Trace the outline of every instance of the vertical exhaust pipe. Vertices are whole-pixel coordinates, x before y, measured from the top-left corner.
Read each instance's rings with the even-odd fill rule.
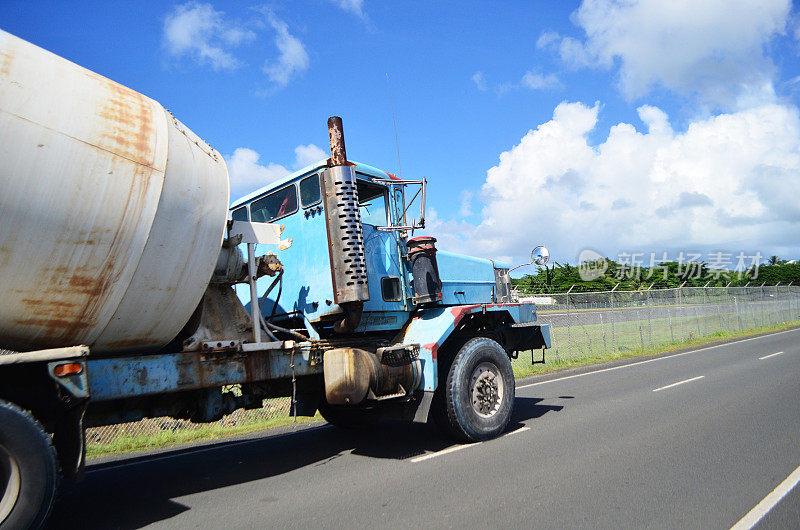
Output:
[[[341,117],[329,117],[328,127],[331,155],[329,166],[322,174],[322,188],[328,240],[334,300],[343,310],[345,317],[333,327],[337,333],[350,333],[359,325],[363,309],[363,302],[369,300],[369,295],[365,254],[357,191],[355,171],[347,162],[342,122]]]
[[[330,166],[347,166],[347,160],[344,139],[343,126],[341,117],[333,116],[328,119],[328,126],[329,140],[331,153]]]

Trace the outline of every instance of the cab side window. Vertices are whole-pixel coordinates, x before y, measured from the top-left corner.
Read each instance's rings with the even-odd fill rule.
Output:
[[[311,206],[320,202],[321,198],[320,183],[319,174],[315,174],[301,180],[299,184],[301,203],[304,208]]]
[[[359,202],[359,207],[362,223],[377,226],[387,226],[387,209],[388,191],[386,187],[370,183],[359,179],[357,182],[357,190]]]
[[[269,222],[291,214],[297,211],[298,208],[296,186],[292,184],[268,195],[251,203],[251,220],[254,222]]]
[[[246,206],[241,206],[243,207],[238,208],[232,212],[231,220],[235,221],[248,221],[247,209]]]

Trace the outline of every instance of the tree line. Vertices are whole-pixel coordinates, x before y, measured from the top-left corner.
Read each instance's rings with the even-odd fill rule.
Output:
[[[521,278],[511,280],[513,286],[523,293],[541,294],[570,292],[607,291],[612,289],[629,291],[633,290],[675,288],[684,285],[688,287],[760,286],[765,283],[767,285],[800,285],[800,263],[791,263],[772,255],[765,264],[742,271],[711,268],[704,262],[679,263],[674,261],[660,263],[651,267],[638,267],[634,269],[626,264],[607,259],[581,264],[584,268],[583,279],[579,267],[567,264],[555,263],[541,268],[534,274],[528,274]],[[593,274],[586,274],[586,270],[593,271]]]

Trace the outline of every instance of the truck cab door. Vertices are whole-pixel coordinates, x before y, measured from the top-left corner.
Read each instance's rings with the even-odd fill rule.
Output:
[[[387,187],[359,179],[357,183],[359,200],[359,204],[365,248],[370,299],[364,305],[364,315],[360,326],[363,330],[392,329],[399,329],[407,318],[406,282],[401,257],[399,236],[397,231],[384,231],[377,228],[389,226],[389,213],[390,209],[389,192]]]

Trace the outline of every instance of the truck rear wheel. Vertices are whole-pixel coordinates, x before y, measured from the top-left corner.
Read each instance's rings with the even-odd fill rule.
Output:
[[[481,337],[470,339],[460,348],[452,363],[440,395],[438,423],[448,434],[461,441],[469,442],[482,441],[494,438],[502,433],[510,420],[515,394],[515,383],[512,366],[504,349],[496,342],[488,338]]]
[[[0,492],[0,529],[40,528],[50,511],[55,497],[59,477],[55,450],[49,436],[32,415],[13,404],[0,400]]]

